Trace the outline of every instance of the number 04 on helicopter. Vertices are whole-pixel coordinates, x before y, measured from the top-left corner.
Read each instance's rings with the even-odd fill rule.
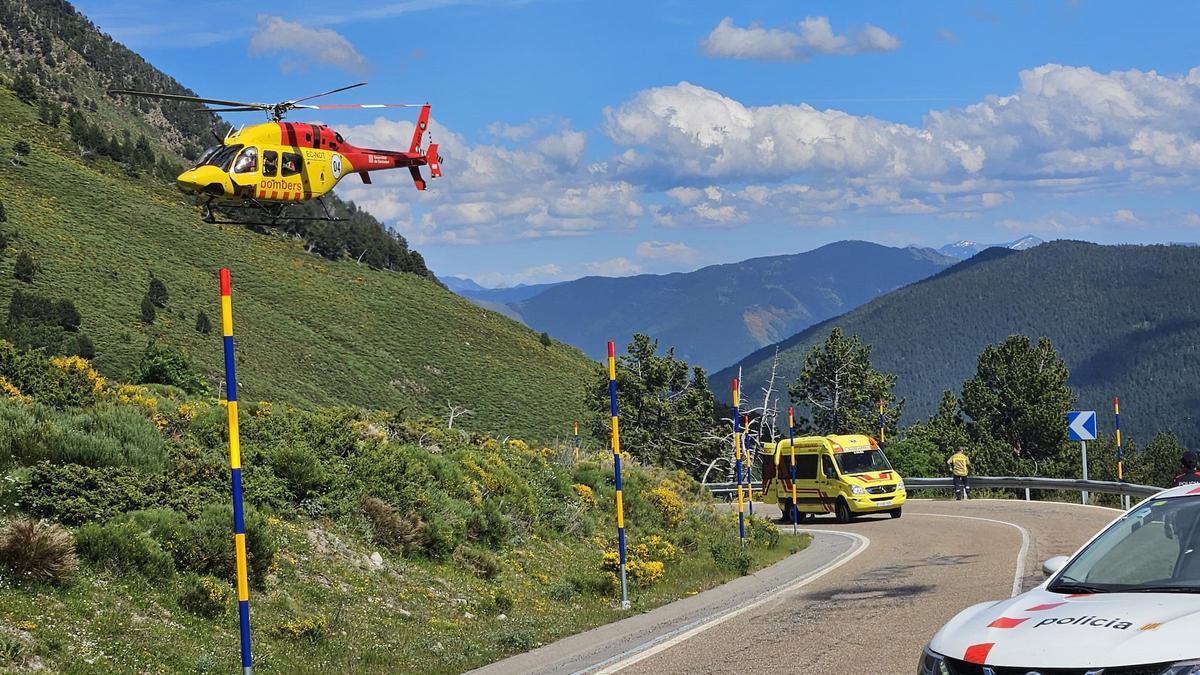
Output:
[[[407,167],[418,190],[427,189],[419,168],[428,165],[432,179],[441,177],[441,160],[436,142],[422,149],[422,141],[427,133],[431,108],[429,104],[367,104],[313,105],[302,102],[364,85],[358,83],[316,95],[278,103],[249,103],[171,94],[115,89],[109,93],[199,103],[216,106],[205,109],[216,112],[265,111],[271,121],[228,132],[219,145],[205,151],[194,167],[183,172],[176,179],[180,189],[203,200],[203,213],[205,221],[216,222],[215,209],[224,213],[255,212],[273,221],[287,217],[285,211],[289,205],[320,198],[331,191],[341,179],[355,173],[364,183],[371,184],[370,172]],[[407,151],[359,148],[347,142],[340,133],[324,125],[283,121],[284,114],[294,109],[316,110],[392,108],[396,107],[419,107],[420,111],[410,146]],[[333,220],[326,208],[325,217],[315,220]]]

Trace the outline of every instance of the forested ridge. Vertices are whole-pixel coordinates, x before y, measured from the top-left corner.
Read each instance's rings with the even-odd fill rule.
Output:
[[[794,380],[808,351],[837,327],[871,345],[874,365],[897,376],[895,394],[906,399],[905,422],[923,419],[935,411],[944,390],[957,390],[975,369],[977,356],[984,348],[1014,334],[1049,337],[1070,370],[1069,384],[1077,393],[1077,408],[1098,410],[1102,429],[1111,434],[1112,397],[1121,397],[1123,434],[1146,442],[1158,431],[1174,431],[1188,446],[1200,442],[1200,387],[1200,302],[1194,290],[1200,277],[1200,249],[1183,246],[1106,246],[1074,241],[1055,241],[1023,252],[992,249],[934,276],[882,296],[860,308],[810,328],[778,344],[780,378]],[[726,381],[742,367],[748,391],[757,391],[769,373],[776,347],[772,344],[713,376],[714,382]]]

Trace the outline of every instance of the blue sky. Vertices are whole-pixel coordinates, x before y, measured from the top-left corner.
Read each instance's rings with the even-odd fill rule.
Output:
[[[125,3],[84,0],[77,6],[100,27],[203,96],[280,101],[365,79],[370,85],[328,102],[432,102],[446,177],[419,195],[402,174],[364,186],[348,180],[338,189],[405,235],[439,274],[468,275],[488,285],[552,281],[586,275],[688,270],[706,264],[809,249],[840,238],[936,246],[962,238],[995,243],[1027,234],[1108,242],[1200,241],[1200,58],[1193,47],[1198,3],[1039,2],[891,3],[797,2],[582,2],[417,0],[342,4],[301,0],[280,5],[220,1],[196,6],[164,1]],[[323,114],[358,146],[406,146],[413,112]],[[233,121],[258,122],[250,113]]]

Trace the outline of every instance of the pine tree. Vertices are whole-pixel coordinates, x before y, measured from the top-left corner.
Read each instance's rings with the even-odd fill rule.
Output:
[[[205,312],[202,310],[198,312],[195,328],[199,333],[206,335],[211,334],[211,323]]]
[[[164,282],[159,278],[152,276],[149,282],[147,296],[156,307],[165,307],[167,303],[169,295]]]
[[[36,85],[30,76],[26,74],[21,74],[15,77],[11,88],[18,99],[27,104],[31,104],[37,99]]]
[[[552,342],[551,338],[547,332],[542,332],[539,337],[540,343],[546,348],[552,347]]]
[[[143,297],[141,304],[141,321],[147,325],[150,325],[154,323],[156,316],[156,312],[154,303],[148,295]]]
[[[963,385],[962,408],[975,427],[989,436],[1008,445],[1016,455],[1038,460],[1053,457],[1060,453],[1067,438],[1065,415],[1074,402],[1074,395],[1067,385],[1069,371],[1057,354],[1048,338],[1040,338],[1036,346],[1025,335],[1013,335],[1000,344],[989,346],[978,356],[977,374]]]
[[[641,334],[635,334],[626,355],[619,356],[617,369],[622,448],[643,462],[678,468],[703,468],[729,446],[713,439],[720,438],[715,417],[715,400],[709,389],[705,371],[675,357],[674,348],[668,348],[663,355],[656,354],[659,342]],[[610,421],[608,374],[606,369],[598,369],[588,389],[588,404],[593,413],[588,423],[594,438],[608,438]]]
[[[903,409],[904,399],[898,401],[893,393],[896,377],[876,370],[870,362],[871,346],[863,344],[857,335],[847,338],[841,328],[834,328],[823,344],[814,346],[807,356],[799,377],[787,387],[791,402],[800,409],[808,408],[812,427],[820,434],[878,433],[878,401],[885,401],[885,426],[888,436],[893,435]]]
[[[36,272],[36,268],[32,256],[26,251],[21,251],[17,258],[14,273],[15,278],[26,283],[32,283]]]

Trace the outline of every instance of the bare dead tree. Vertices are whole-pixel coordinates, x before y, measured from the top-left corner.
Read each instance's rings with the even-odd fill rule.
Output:
[[[457,418],[467,416],[473,416],[475,413],[471,410],[464,407],[454,405],[447,399],[448,415],[448,420],[447,429],[453,429],[454,422]]]

